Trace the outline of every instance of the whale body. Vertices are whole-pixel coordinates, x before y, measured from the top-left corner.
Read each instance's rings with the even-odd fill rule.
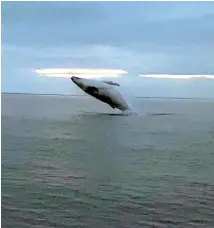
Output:
[[[73,76],[71,79],[76,85],[86,93],[91,96],[107,104],[112,108],[115,109],[115,108],[120,110],[124,112],[125,111],[129,111],[130,109],[127,103],[123,98],[119,92],[113,87],[116,86],[120,86],[120,85],[114,82],[110,81],[101,81],[90,79],[86,79]]]

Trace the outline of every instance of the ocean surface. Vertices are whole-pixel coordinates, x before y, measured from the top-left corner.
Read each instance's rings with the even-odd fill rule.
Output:
[[[197,100],[145,99],[136,98],[131,101],[132,107],[137,111],[138,115],[128,116],[121,116],[111,108],[90,97],[76,97],[2,94],[2,184],[2,227],[27,228],[74,227],[97,228],[180,227],[199,227],[214,228],[214,100]]]

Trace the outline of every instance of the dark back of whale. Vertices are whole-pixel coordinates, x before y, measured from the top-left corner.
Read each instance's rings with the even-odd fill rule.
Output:
[[[105,95],[99,93],[99,89],[95,87],[91,86],[90,86],[86,88],[85,92],[99,100],[110,105],[113,108],[115,108],[114,102],[113,101],[109,96]]]

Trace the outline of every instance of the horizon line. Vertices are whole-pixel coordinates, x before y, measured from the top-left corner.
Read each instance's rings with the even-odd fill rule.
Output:
[[[84,95],[78,94],[80,95],[70,94],[57,94],[53,93],[55,94],[46,93],[48,94],[42,93],[33,93],[27,92],[29,93],[19,92],[1,92],[1,94],[10,95],[28,95],[49,96],[53,96],[53,95],[57,96],[61,96],[78,97],[90,97],[90,96],[83,94]],[[136,98],[154,99],[189,99],[194,100],[209,99],[214,100],[214,98],[208,97],[179,97],[163,96],[133,96]]]

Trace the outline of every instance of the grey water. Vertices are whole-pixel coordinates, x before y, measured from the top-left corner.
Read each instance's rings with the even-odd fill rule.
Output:
[[[123,116],[106,105],[88,97],[74,97],[2,94],[2,137],[2,180],[2,227],[20,227],[25,228],[36,227],[40,228],[55,227],[113,228],[164,227],[214,227],[214,100],[202,100],[142,99],[133,98],[132,104],[139,115]]]

